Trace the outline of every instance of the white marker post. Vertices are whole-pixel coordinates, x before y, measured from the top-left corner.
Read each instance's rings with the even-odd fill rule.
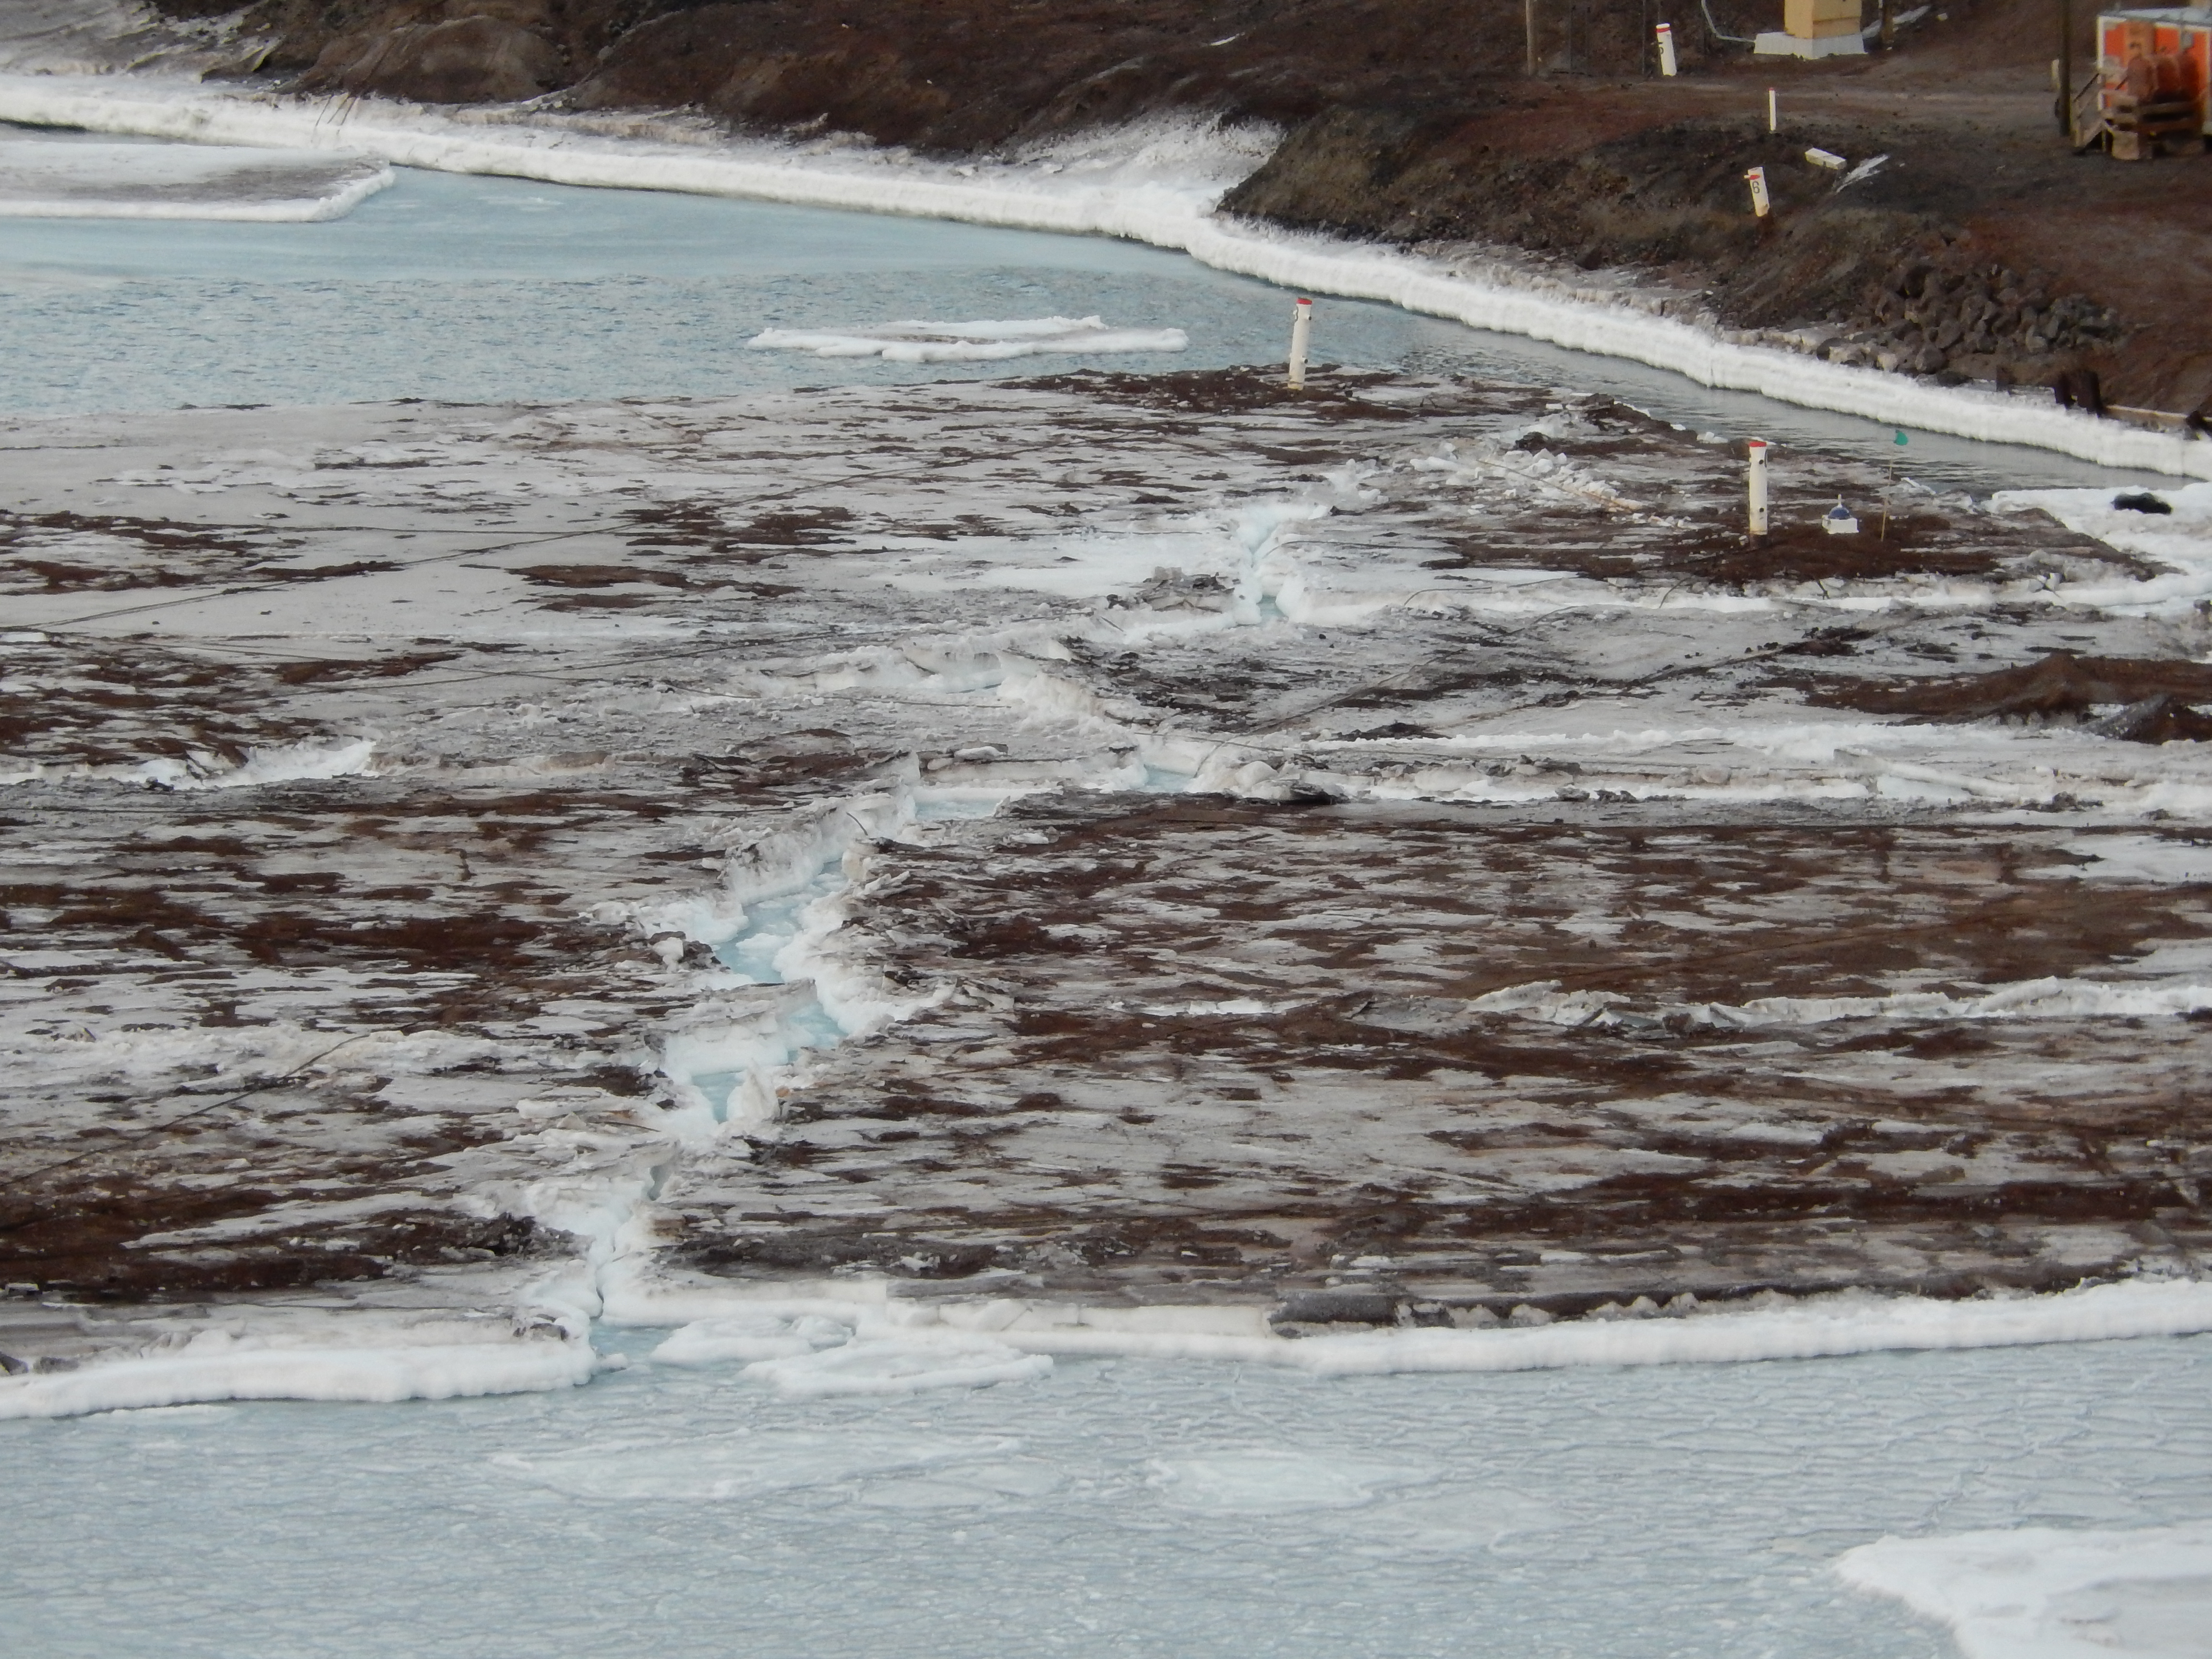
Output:
[[[1767,89],[1767,127],[1770,134],[1778,132],[1778,114],[1777,89],[1771,88]]]
[[[1749,186],[1753,211],[1756,217],[1765,219],[1770,212],[1771,204],[1764,167],[1760,166],[1747,169],[1745,175]]]
[[[1764,541],[1769,532],[1768,495],[1765,468],[1767,445],[1766,441],[1753,438],[1747,441],[1748,533],[1754,542]]]
[[[1308,362],[1313,302],[1308,298],[1298,298],[1295,305],[1289,356],[1287,385],[1292,390],[1304,390]]]
[[[1674,78],[1679,74],[1671,24],[1661,22],[1656,27],[1656,51],[1659,73],[1662,77]]]

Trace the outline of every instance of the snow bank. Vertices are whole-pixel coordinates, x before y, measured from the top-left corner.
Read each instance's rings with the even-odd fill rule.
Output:
[[[746,343],[751,349],[801,350],[823,357],[879,357],[890,362],[917,362],[1000,360],[1048,354],[1096,355],[1139,352],[1181,352],[1188,348],[1188,335],[1180,329],[1139,330],[1109,328],[1098,315],[1079,319],[1055,317],[1035,319],[957,322],[903,321],[841,333],[769,328]]]
[[[1952,1628],[1966,1659],[2107,1659],[2118,1653],[2148,1659],[2199,1659],[2212,1650],[2212,1521],[2133,1531],[2065,1531],[2031,1527],[1921,1539],[1886,1538],[1847,1552],[1837,1563],[1838,1576],[1859,1589],[1890,1596]]]
[[[2050,1295],[1954,1301],[1848,1293],[1748,1310],[1707,1309],[1686,1316],[1589,1320],[1488,1329],[1418,1328],[1290,1339],[1271,1334],[1267,1308],[1255,1304],[1113,1308],[994,1296],[906,1301],[883,1279],[750,1284],[640,1271],[635,1263],[606,1285],[604,1316],[612,1323],[639,1326],[736,1320],[830,1321],[851,1331],[849,1342],[793,1362],[803,1392],[808,1377],[895,1376],[940,1363],[948,1371],[976,1363],[978,1338],[1020,1354],[1220,1359],[1289,1367],[1322,1376],[1424,1372],[1498,1372],[1583,1366],[1727,1363],[2187,1335],[2212,1332],[2212,1282],[2126,1282]],[[678,1352],[709,1340],[714,1325],[696,1325]],[[785,1372],[754,1365],[748,1371],[783,1387]]]
[[[1589,1364],[1709,1364],[1820,1358],[1875,1352],[1953,1350],[2199,1334],[2212,1330],[2212,1283],[2116,1284],[2056,1295],[1958,1302],[1847,1295],[1789,1307],[1679,1319],[1563,1322],[1548,1326],[1480,1331],[1422,1330],[1298,1341],[1292,1363],[1319,1376],[1413,1371],[1505,1371]]]
[[[586,1383],[602,1364],[587,1341],[557,1325],[540,1323],[519,1328],[504,1320],[446,1316],[398,1317],[350,1311],[307,1318],[242,1317],[217,1328],[176,1333],[140,1352],[95,1358],[75,1369],[0,1378],[0,1419],[52,1417],[232,1400],[298,1400],[380,1402],[550,1390]]]
[[[1363,299],[1673,371],[1698,383],[1928,431],[2053,450],[2106,465],[2212,477],[2212,446],[2060,409],[2051,403],[1831,364],[1644,310],[1614,293],[1501,267],[1470,272],[1420,257],[1222,219],[1212,210],[1227,189],[1264,159],[1249,131],[1146,127],[1092,137],[1013,163],[949,167],[920,162],[904,151],[725,140],[659,118],[558,118],[526,110],[439,110],[369,100],[317,101],[216,88],[173,78],[0,75],[0,120],[192,141],[344,149],[423,168],[532,178],[574,185],[662,189],[1059,232],[1116,235],[1183,252],[1209,265],[1297,289]]]
[[[73,217],[309,222],[335,220],[396,181],[389,165],[366,157],[321,157],[294,149],[0,141],[0,217]]]

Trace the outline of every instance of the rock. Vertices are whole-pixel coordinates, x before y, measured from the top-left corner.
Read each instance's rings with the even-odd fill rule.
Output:
[[[1395,1323],[1400,1297],[1378,1291],[1330,1290],[1289,1295],[1269,1317],[1274,1324],[1319,1324],[1347,1323],[1388,1325]]]
[[[434,103],[511,102],[533,98],[562,84],[566,78],[561,53],[548,40],[520,24],[492,16],[475,15],[430,24],[346,34],[329,43],[300,84],[306,89],[376,94]]]
[[[2175,741],[2203,741],[2212,738],[2212,718],[2167,695],[2159,694],[2124,707],[2115,714],[2088,724],[2084,729],[2098,735],[2121,740],[2155,744]]]

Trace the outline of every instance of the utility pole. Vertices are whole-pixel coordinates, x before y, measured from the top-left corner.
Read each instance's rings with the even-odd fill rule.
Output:
[[[2057,0],[2060,79],[2056,110],[2057,121],[2061,131],[2071,137],[2073,129],[2072,111],[2074,95],[2073,45],[2070,0]]]

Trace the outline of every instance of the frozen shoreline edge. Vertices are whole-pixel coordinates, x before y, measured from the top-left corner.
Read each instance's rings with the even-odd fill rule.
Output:
[[[1391,304],[1412,312],[1668,370],[1701,385],[1925,431],[2053,451],[2105,466],[2212,478],[2212,446],[1993,392],[1941,387],[1876,370],[1848,368],[1776,348],[1736,343],[1695,325],[1567,293],[1514,288],[1455,274],[1418,257],[1218,218],[1212,209],[1233,179],[1157,173],[1129,179],[1069,170],[975,179],[951,167],[877,152],[847,152],[856,162],[806,155],[769,140],[690,143],[578,133],[510,112],[455,113],[369,100],[307,100],[264,92],[212,92],[197,82],[140,77],[0,74],[0,121],[177,140],[343,150],[429,170],[520,177],[584,187],[654,189],[1068,234],[1110,235],[1183,252],[1206,265],[1289,288]]]
[[[1012,1357],[1157,1359],[1263,1364],[1322,1378],[1419,1373],[1485,1374],[1598,1365],[1733,1364],[2212,1334],[2212,1283],[2129,1281],[2054,1293],[1960,1302],[1842,1293],[1786,1307],[1476,1330],[1419,1328],[1290,1337],[1271,1334],[1265,1304],[1113,1308],[1003,1297],[900,1298],[880,1279],[794,1285],[687,1282],[627,1275],[605,1295],[600,1322],[612,1328],[676,1329],[720,1321],[836,1321],[852,1333],[839,1353],[972,1363],[979,1348]],[[571,1312],[553,1328],[520,1329],[512,1340],[458,1346],[321,1343],[311,1349],[247,1336],[209,1356],[173,1352],[118,1356],[74,1370],[0,1377],[0,1421],[230,1401],[289,1400],[382,1404],[580,1387],[622,1362],[600,1356]]]

